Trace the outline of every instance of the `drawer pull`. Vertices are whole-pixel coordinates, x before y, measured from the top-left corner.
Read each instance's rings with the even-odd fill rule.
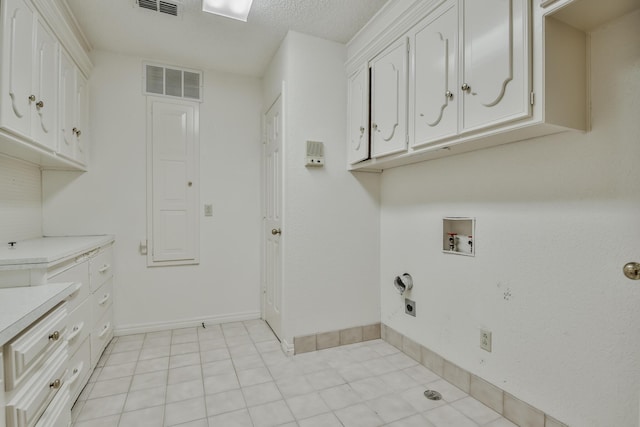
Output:
[[[98,302],[98,305],[103,305],[109,300],[110,296],[110,294],[108,293],[104,295],[103,299]]]
[[[59,379],[57,379],[50,383],[50,388],[54,389],[58,389],[62,386],[63,382]]]
[[[100,273],[104,273],[111,267],[110,264],[106,264],[97,271]]]
[[[84,365],[84,361],[83,363],[82,361],[78,367],[73,369],[72,373],[73,373],[72,377],[68,380],[68,384],[71,385],[79,378],[81,373],[82,373]]]
[[[106,333],[110,330],[110,322],[108,322],[104,327],[102,331],[99,335],[99,338],[103,338]]]
[[[56,341],[60,338],[60,334],[59,331],[55,331],[50,335],[48,336],[49,340]]]
[[[75,325],[72,330],[72,332],[67,339],[67,341],[71,341],[80,333],[84,326],[84,322],[82,322],[78,325]]]

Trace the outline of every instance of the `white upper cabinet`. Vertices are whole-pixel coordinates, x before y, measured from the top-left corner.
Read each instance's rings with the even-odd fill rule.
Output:
[[[407,127],[408,63],[408,42],[406,38],[402,38],[401,40],[393,44],[374,59],[371,63],[371,127],[372,157],[379,157],[407,150]]]
[[[519,119],[530,115],[529,95],[530,91],[529,48],[528,0],[487,0],[480,2],[476,0],[462,0],[462,31],[464,52],[461,73],[461,85],[463,109],[462,131],[491,126],[508,121]]]
[[[46,25],[37,15],[25,0],[9,0],[3,3],[3,43],[2,60],[3,66],[2,83],[1,123],[3,128],[49,151],[56,151],[56,112],[58,79],[57,66],[59,44]]]
[[[455,2],[450,2],[431,14],[412,31],[411,38],[413,47],[412,76],[410,80],[410,121],[413,134],[413,147],[420,146],[437,140],[455,135],[458,130],[458,78],[457,74],[458,36],[458,9]]]
[[[87,123],[88,112],[86,75],[90,72],[90,63],[86,54],[69,27],[64,26],[65,17],[55,15],[57,9],[44,0],[8,0],[0,2],[1,45],[0,84],[0,153],[5,154],[47,167],[77,170],[85,170]],[[61,47],[60,39],[65,41],[65,48]]]
[[[364,160],[368,159],[370,154],[369,149],[369,66],[365,64],[348,78],[348,126],[349,148],[348,157],[350,164],[354,164]]]
[[[603,7],[597,0],[559,0],[555,2],[524,0],[443,0],[435,2],[413,2],[398,9],[385,10],[360,31],[348,45],[347,71],[353,75],[362,64],[368,61],[371,67],[371,157],[349,165],[350,170],[376,171],[555,133],[588,129],[587,32],[594,22],[603,22],[599,15],[610,17],[625,14],[627,0],[617,0]],[[403,140],[405,85],[401,68],[408,49],[401,49],[409,41],[408,104],[408,145]]]

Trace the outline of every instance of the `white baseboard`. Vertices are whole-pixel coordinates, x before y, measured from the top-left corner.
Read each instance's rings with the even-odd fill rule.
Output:
[[[241,321],[253,320],[261,318],[261,313],[259,312],[249,312],[235,313],[217,316],[202,317],[189,319],[184,319],[165,322],[156,322],[141,324],[125,325],[116,327],[114,331],[114,336],[120,336],[160,331],[172,329],[176,329],[200,326],[203,322],[206,325],[213,325]]]
[[[294,348],[293,344],[288,343],[286,339],[282,339],[281,342],[281,347],[284,353],[288,356],[292,356],[294,353]]]

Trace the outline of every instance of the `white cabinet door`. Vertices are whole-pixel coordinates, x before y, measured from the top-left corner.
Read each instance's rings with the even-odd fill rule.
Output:
[[[32,137],[39,144],[52,150],[56,150],[56,132],[58,107],[57,103],[58,83],[58,41],[39,19],[36,25],[34,73],[33,91],[36,97],[35,106],[35,118],[32,125]]]
[[[412,37],[413,41],[413,69],[410,89],[412,130],[414,136],[412,146],[417,147],[444,138],[456,135],[458,128],[457,56],[458,52],[458,9],[455,2],[450,2],[427,17],[424,22],[419,25]]]
[[[462,30],[464,51],[461,78],[461,84],[463,108],[463,119],[462,130],[466,131],[481,127],[486,127],[529,116],[530,112],[529,94],[530,89],[529,6],[529,0],[463,0]]]
[[[35,100],[35,96],[32,92],[33,38],[34,12],[24,0],[7,0],[1,2],[2,10],[2,86],[1,118],[2,126],[18,134],[28,138],[31,132],[31,105]]]
[[[350,164],[354,164],[369,158],[369,69],[368,64],[365,64],[349,77],[348,84],[348,95],[349,115],[348,119],[349,127],[348,131],[349,139],[349,151],[348,156]]]
[[[59,92],[60,96],[59,103],[59,134],[58,153],[69,159],[74,159],[76,148],[76,136],[74,131],[75,125],[77,95],[76,74],[76,68],[72,61],[66,53],[62,51],[60,57],[60,87]]]
[[[76,149],[74,159],[81,164],[86,164],[87,158],[88,138],[89,134],[88,132],[89,126],[88,121],[89,101],[89,97],[87,80],[76,69],[76,90],[75,115],[76,119],[75,130],[72,127],[72,131],[75,135],[76,141]]]
[[[372,153],[373,157],[378,157],[407,150],[407,121],[408,69],[408,39],[404,38],[389,47],[374,59],[371,64],[372,73],[371,78],[371,127]]]

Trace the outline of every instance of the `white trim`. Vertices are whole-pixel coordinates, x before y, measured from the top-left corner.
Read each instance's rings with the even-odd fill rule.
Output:
[[[163,322],[156,322],[137,324],[133,324],[121,326],[114,329],[114,336],[120,336],[176,329],[201,326],[204,321],[205,325],[215,325],[225,323],[260,319],[260,312],[256,311],[235,313],[223,315],[194,318]]]
[[[282,339],[281,344],[281,348],[286,355],[289,356],[293,356],[294,354],[294,346],[293,344],[289,344],[286,339]]]

